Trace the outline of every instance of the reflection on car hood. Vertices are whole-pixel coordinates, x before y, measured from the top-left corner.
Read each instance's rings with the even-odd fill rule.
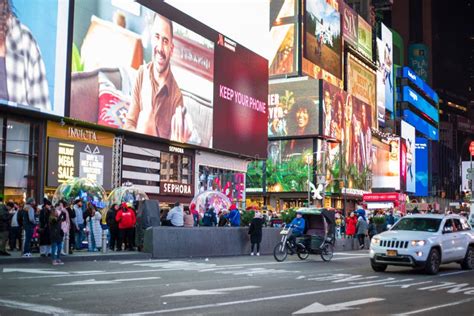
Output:
[[[384,239],[389,239],[408,240],[417,240],[426,238],[431,237],[435,234],[434,232],[414,231],[392,230],[394,231],[387,231],[377,235],[377,237]]]

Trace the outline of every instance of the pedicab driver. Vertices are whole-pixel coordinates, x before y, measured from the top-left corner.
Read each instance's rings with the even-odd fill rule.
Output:
[[[291,244],[295,244],[296,237],[299,237],[303,235],[305,227],[305,218],[304,220],[303,215],[300,211],[296,211],[296,216],[288,226],[292,228],[293,228],[292,234],[290,235],[288,239]]]

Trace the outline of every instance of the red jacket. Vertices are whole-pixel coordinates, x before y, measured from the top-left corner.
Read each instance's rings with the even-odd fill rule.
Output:
[[[355,235],[356,231],[357,218],[355,216],[353,217],[347,217],[346,219],[346,223],[345,234],[348,235]]]
[[[119,229],[127,229],[134,228],[136,223],[136,217],[134,211],[127,208],[125,209],[120,209],[117,214],[116,216],[116,220],[118,223]]]

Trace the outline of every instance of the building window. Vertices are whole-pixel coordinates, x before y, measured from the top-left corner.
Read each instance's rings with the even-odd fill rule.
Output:
[[[187,184],[192,184],[192,159],[189,157],[184,155],[167,153],[161,153],[161,168],[160,173],[161,177],[160,181],[176,183]]]

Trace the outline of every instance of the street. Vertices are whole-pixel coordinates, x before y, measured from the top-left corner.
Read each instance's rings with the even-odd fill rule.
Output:
[[[299,315],[320,313],[336,315],[394,315],[398,314],[441,315],[473,315],[474,305],[474,271],[462,271],[457,264],[443,266],[438,276],[428,276],[407,268],[389,267],[386,273],[374,273],[369,266],[367,251],[337,253],[332,262],[323,262],[319,256],[312,256],[304,262],[291,255],[284,263],[276,263],[272,256],[211,258],[206,259],[113,261],[99,262],[71,262],[59,267],[39,263],[8,265],[2,267],[0,275],[1,292],[0,297],[0,315],[71,314],[125,314],[146,315],[161,314],[184,315]]]

